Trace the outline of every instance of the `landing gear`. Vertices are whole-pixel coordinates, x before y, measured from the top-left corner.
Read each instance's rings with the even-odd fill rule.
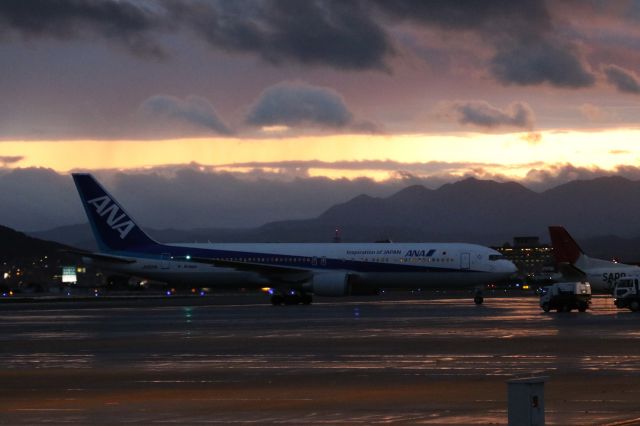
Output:
[[[476,305],[480,305],[482,304],[484,300],[483,296],[483,292],[481,288],[476,288],[474,298],[474,302]]]
[[[304,293],[301,296],[301,303],[305,305],[310,305],[312,302],[312,297],[310,294]]]
[[[277,292],[271,296],[271,301],[272,305],[276,306],[285,305],[298,305],[296,304],[310,305],[312,302],[312,296],[307,293],[300,293],[293,290],[283,294]]]

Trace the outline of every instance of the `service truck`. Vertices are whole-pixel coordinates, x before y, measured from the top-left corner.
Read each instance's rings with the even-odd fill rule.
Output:
[[[618,279],[617,284],[615,285],[613,293],[615,305],[619,308],[627,308],[635,312],[640,311],[640,296],[639,277],[623,277]]]
[[[540,299],[540,307],[546,312],[553,310],[560,312],[569,312],[574,309],[576,309],[581,312],[585,312],[590,305],[592,296],[590,283],[584,282],[566,282],[554,283],[553,285],[544,287]]]

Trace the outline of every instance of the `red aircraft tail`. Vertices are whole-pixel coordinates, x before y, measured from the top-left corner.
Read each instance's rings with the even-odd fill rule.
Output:
[[[581,249],[564,227],[558,226],[550,226],[549,231],[556,261],[558,263],[566,262],[572,264],[576,262],[581,254],[583,253]]]

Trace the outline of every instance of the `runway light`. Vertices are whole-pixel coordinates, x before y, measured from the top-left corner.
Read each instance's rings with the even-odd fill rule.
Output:
[[[186,260],[191,260],[191,256],[190,255],[186,255]]]
[[[167,296],[170,296],[171,295],[171,291],[169,290],[167,290],[166,293]]]

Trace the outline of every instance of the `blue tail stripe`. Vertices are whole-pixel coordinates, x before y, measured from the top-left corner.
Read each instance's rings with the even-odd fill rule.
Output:
[[[104,252],[114,252],[146,250],[160,245],[145,233],[122,207],[96,180],[92,175],[76,173],[72,175],[93,232],[100,250]]]

